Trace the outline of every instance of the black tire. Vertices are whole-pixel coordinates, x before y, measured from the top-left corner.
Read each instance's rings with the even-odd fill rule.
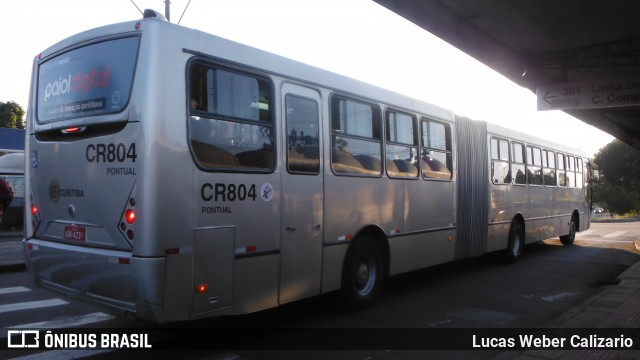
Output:
[[[380,294],[385,276],[383,257],[380,247],[374,240],[368,237],[362,237],[353,244],[346,257],[343,269],[342,282],[342,290],[346,304],[350,308],[356,310],[370,306]]]
[[[575,216],[572,216],[569,226],[569,234],[567,235],[560,236],[560,240],[563,245],[571,245],[574,243],[576,235],[577,229],[577,222]]]
[[[505,259],[509,262],[515,262],[521,257],[524,246],[524,231],[522,223],[518,220],[514,220],[511,224],[509,231],[508,243],[508,247],[505,253]]]

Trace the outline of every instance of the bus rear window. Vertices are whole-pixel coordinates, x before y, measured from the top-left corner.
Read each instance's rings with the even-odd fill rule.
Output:
[[[120,112],[125,108],[129,100],[135,69],[138,49],[139,37],[135,36],[100,42],[74,49],[51,58],[46,59],[39,65],[38,76],[37,115],[39,124],[75,117],[97,115]]]

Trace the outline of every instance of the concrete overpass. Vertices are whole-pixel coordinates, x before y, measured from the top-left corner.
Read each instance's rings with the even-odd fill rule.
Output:
[[[561,110],[614,136],[624,142],[640,150],[640,2],[636,0],[615,0],[606,2],[591,0],[373,0],[472,56],[516,83],[538,94],[538,110]]]

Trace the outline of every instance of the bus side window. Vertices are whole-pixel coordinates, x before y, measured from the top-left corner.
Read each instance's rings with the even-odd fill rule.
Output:
[[[567,164],[566,169],[567,187],[576,187],[575,176],[575,172],[576,168],[575,163],[575,158],[572,156],[567,156],[566,158],[566,162]]]
[[[514,183],[520,185],[527,184],[524,148],[523,144],[514,142],[512,145],[513,152],[512,155],[512,173],[515,174],[515,179]]]
[[[207,169],[250,171],[272,171],[275,166],[273,119],[272,112],[272,87],[270,81],[266,78],[233,70],[228,70],[209,64],[196,62],[191,66],[189,79],[190,83],[189,134],[192,153],[200,166]]]
[[[567,186],[567,180],[565,172],[565,155],[558,152],[557,157],[557,176],[558,186],[565,187]]]
[[[387,111],[386,114],[387,143],[386,148],[386,167],[388,176],[392,177],[409,178],[418,178],[418,158],[417,133],[416,118],[413,116],[394,111]]]
[[[543,185],[542,174],[542,170],[541,149],[536,147],[527,146],[527,161],[528,181],[530,185]]]
[[[332,147],[331,166],[333,173],[340,175],[355,175],[378,176],[382,175],[382,157],[381,116],[379,107],[375,105],[345,98],[341,96],[335,95],[331,98]]]
[[[446,124],[423,118],[421,122],[422,124],[422,149],[421,160],[422,174],[425,179],[433,179],[450,180],[452,177],[452,147],[450,126]]]
[[[557,186],[556,176],[555,155],[554,151],[543,150],[543,182],[545,186]]]
[[[511,175],[509,163],[509,150],[508,141],[504,139],[492,138],[490,142],[491,150],[491,176],[493,184],[511,184]]]
[[[584,172],[583,160],[582,158],[576,158],[576,184],[575,184],[577,188],[582,188],[584,187],[584,183],[583,170]]]
[[[287,160],[288,170],[293,173],[300,173],[315,174],[319,173],[320,167],[319,119],[318,114],[318,105],[316,101],[288,94],[285,99],[286,105],[286,128],[288,140],[287,153]]]

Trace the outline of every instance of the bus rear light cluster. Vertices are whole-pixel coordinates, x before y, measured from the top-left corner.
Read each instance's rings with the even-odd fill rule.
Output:
[[[36,229],[40,222],[40,217],[39,210],[37,206],[33,197],[32,195],[30,198],[30,205],[31,223],[34,230]]]
[[[135,209],[136,202],[134,198],[129,198],[125,210],[122,215],[120,220],[119,229],[124,236],[130,241],[135,238],[134,223],[136,222],[137,216]]]

